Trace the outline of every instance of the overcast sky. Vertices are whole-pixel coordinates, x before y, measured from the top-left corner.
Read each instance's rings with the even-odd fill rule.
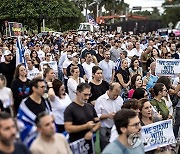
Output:
[[[129,7],[132,8],[134,6],[139,6],[146,7],[142,10],[150,10],[150,6],[151,7],[161,7],[162,3],[164,3],[165,0],[124,0],[125,3],[129,4]],[[162,12],[162,8],[157,8],[160,9],[161,13]],[[149,8],[147,8],[148,6]]]

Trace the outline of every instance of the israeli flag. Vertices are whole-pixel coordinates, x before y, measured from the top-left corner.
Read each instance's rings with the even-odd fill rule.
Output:
[[[22,44],[21,38],[19,37],[17,37],[16,48],[16,66],[19,64],[24,63],[25,65],[25,59],[24,54],[25,50]]]
[[[94,26],[98,26],[98,25],[92,16],[88,15],[87,18],[88,22]]]

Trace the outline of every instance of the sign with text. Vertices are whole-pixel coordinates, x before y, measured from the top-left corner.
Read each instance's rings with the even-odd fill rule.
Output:
[[[23,29],[21,28],[23,28],[21,23],[13,22],[8,22],[9,28],[9,34],[11,37],[15,37],[22,36]]]
[[[142,137],[142,139],[144,146],[145,152],[150,151],[159,147],[163,147],[171,144],[176,143],[175,136],[174,138],[172,123],[172,119],[168,120],[165,120],[150,124],[142,127],[141,133]]]
[[[51,68],[53,69],[56,76],[57,78],[58,76],[58,69],[57,62],[56,61],[52,61],[48,62],[44,61],[40,63],[40,68],[41,66],[42,73],[44,73],[43,66],[43,65],[48,64],[50,67]]]
[[[83,138],[81,139],[80,139],[74,142],[70,143],[70,147],[73,153],[74,154],[95,154],[94,145],[93,140],[86,140]]]
[[[174,76],[180,73],[180,68],[179,70],[180,66],[180,59],[157,59],[156,62],[156,69],[155,71],[156,75],[161,76]]]

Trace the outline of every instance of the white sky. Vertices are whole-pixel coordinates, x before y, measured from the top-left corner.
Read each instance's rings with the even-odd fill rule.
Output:
[[[149,10],[150,12],[152,6],[153,7],[158,7],[158,9],[162,12],[163,11],[161,7],[162,3],[166,2],[164,1],[166,0],[124,0],[125,3],[129,4],[129,7],[132,8],[134,6],[142,6],[142,8],[145,7],[145,8],[141,10]]]
[[[129,8],[132,9],[133,6],[140,6],[142,7],[142,11],[145,10],[152,11],[151,7],[158,7],[158,8],[161,14],[162,13],[163,13],[162,3],[166,2],[164,1],[166,0],[124,0],[125,3],[129,4]],[[82,13],[85,15],[85,11],[84,9]],[[89,9],[88,12],[89,14]]]

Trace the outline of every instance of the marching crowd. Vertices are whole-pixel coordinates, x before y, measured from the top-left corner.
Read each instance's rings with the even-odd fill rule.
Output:
[[[180,81],[180,75],[174,76],[158,76],[155,72],[157,59],[180,59],[180,42],[178,37],[162,37],[156,32],[133,35],[125,33],[110,32],[104,33],[89,33],[80,35],[73,32],[68,32],[61,35],[57,34],[56,36],[49,34],[40,38],[36,35],[24,35],[21,39],[23,48],[21,57],[25,59],[24,63],[17,63],[17,38],[3,36],[0,40],[0,144],[0,153],[26,154],[30,153],[35,154],[68,154],[72,153],[77,154],[95,153],[95,141],[99,140],[100,144],[100,149],[103,154],[119,154],[146,153],[150,154],[171,152],[176,150],[173,144],[146,152],[145,153],[142,141],[139,137],[141,133],[141,127],[147,125],[160,121],[169,119],[173,119],[173,130],[175,138],[178,140],[178,135],[180,123],[180,103],[179,99]],[[134,134],[138,138],[134,144],[133,138]],[[100,134],[97,138],[97,130]],[[129,142],[133,142],[132,146]],[[15,139],[19,141],[14,142]]]

